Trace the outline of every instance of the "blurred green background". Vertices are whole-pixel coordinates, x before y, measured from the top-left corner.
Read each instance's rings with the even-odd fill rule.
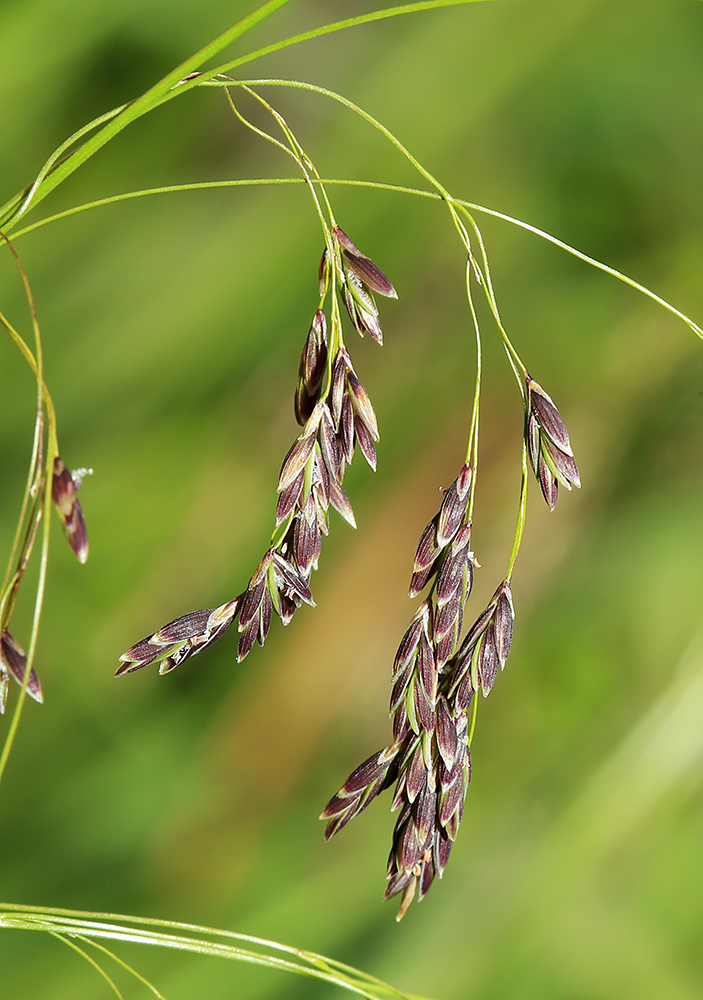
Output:
[[[392,822],[387,795],[325,847],[317,814],[352,768],[388,741],[387,703],[391,660],[413,608],[405,596],[416,540],[463,459],[474,359],[459,244],[443,206],[391,193],[335,188],[330,192],[340,225],[392,277],[400,302],[381,303],[386,346],[348,337],[355,363],[376,407],[382,434],[375,477],[358,458],[346,481],[360,527],[355,534],[336,516],[314,583],[316,602],[237,667],[233,634],[165,679],[148,669],[115,682],[116,657],[138,638],[193,608],[215,606],[242,590],[270,537],[279,464],[297,431],[291,407],[298,357],[315,305],[321,234],[306,191],[291,187],[174,194],[103,208],[44,228],[17,241],[36,298],[65,462],[96,469],[81,494],[90,532],[91,559],[81,568],[56,529],[38,657],[46,704],[28,704],[0,794],[0,900],[160,916],[251,932],[332,955],[434,1000],[697,999],[703,990],[703,636],[699,619],[703,593],[703,346],[684,325],[640,295],[520,230],[486,219],[484,230],[505,323],[529,370],[555,399],[571,431],[584,486],[549,513],[531,482],[527,529],[514,580],[517,621],[513,653],[488,702],[481,701],[465,819],[444,880],[396,926],[394,904],[380,905]],[[247,66],[245,76],[293,76],[341,91],[383,121],[453,193],[527,219],[649,285],[699,322],[703,319],[703,3],[639,0],[495,1],[362,26]],[[136,95],[248,11],[244,0],[5,0],[0,6],[0,202],[31,180],[52,149],[90,118]],[[220,93],[202,88],[130,126],[46,201],[32,219],[93,198],[156,184],[292,174],[288,160],[237,124]],[[483,309],[486,360],[481,469],[473,543],[480,563],[470,617],[501,580],[510,550],[518,495],[521,407],[497,337]],[[344,109],[312,94],[266,90],[324,175],[423,185],[393,148]],[[122,951],[173,1000],[196,998],[321,998],[340,994],[317,983],[225,962],[136,949]],[[79,1000],[109,995],[94,971],[48,936],[0,933],[1,1000]],[[0,542],[8,551],[32,442],[33,380],[7,339],[0,342]],[[296,0],[240,42],[236,53],[380,3]],[[0,309],[29,336],[29,322],[17,275],[6,251],[0,260]],[[29,640],[29,591],[12,624],[18,642]]]

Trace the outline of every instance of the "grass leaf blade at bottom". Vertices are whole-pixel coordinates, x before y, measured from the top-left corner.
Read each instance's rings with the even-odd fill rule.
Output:
[[[275,942],[229,931],[153,919],[84,911],[61,910],[2,903],[0,907],[0,928],[40,931],[64,938],[74,938],[94,943],[93,938],[115,940],[135,944],[143,944],[228,959],[281,970],[322,980],[372,1000],[388,997],[397,1000],[418,1000],[412,995],[399,990],[382,981],[326,957]],[[199,933],[214,937],[233,939],[258,946],[260,951],[194,936]],[[150,925],[188,932],[177,934],[148,929]],[[268,954],[263,949],[283,952],[292,957],[282,958]]]

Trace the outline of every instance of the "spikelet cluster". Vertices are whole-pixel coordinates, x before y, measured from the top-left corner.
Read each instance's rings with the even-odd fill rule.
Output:
[[[430,589],[401,641],[393,665],[390,711],[393,727],[393,742],[360,765],[326,806],[320,818],[326,821],[326,840],[333,836],[385,789],[396,783],[392,809],[398,812],[387,869],[386,899],[403,893],[398,919],[402,918],[416,894],[422,900],[436,876],[442,878],[463,814],[464,802],[471,776],[471,730],[468,714],[477,691],[487,697],[511,650],[515,614],[509,577],[502,581],[488,604],[460,643],[465,604],[471,592],[475,561],[470,548],[471,528],[468,518],[473,481],[472,467],[466,463],[444,496],[441,508],[424,529],[417,546],[409,592],[411,599]],[[550,396],[527,374],[525,432],[529,459],[550,509],[555,506],[559,481],[569,489],[581,485],[567,430]]]
[[[77,491],[82,484],[82,480],[77,473],[70,473],[58,455],[54,461],[52,484],[52,499],[58,514],[66,537],[78,560],[82,563],[87,562],[88,552],[88,542],[84,516],[81,505],[77,497]],[[78,470],[84,474],[93,470]]]
[[[299,606],[315,606],[310,586],[312,572],[317,569],[324,535],[329,533],[329,508],[336,510],[352,527],[357,527],[352,506],[343,486],[346,470],[352,462],[357,446],[372,469],[377,469],[376,443],[379,439],[378,422],[368,394],[360,380],[344,343],[338,319],[330,331],[323,305],[331,287],[345,305],[355,330],[382,343],[380,319],[373,293],[397,298],[394,288],[377,266],[363,255],[339,227],[334,227],[317,272],[322,303],[315,313],[302,350],[294,396],[294,413],[301,430],[284,459],[279,476],[274,541],[263,557],[242,594],[217,609],[193,612],[174,621],[130,648],[121,658],[116,676],[132,672],[150,663],[160,663],[159,672],[165,674],[218,639],[236,618],[238,632],[237,659],[242,662],[256,643],[264,645],[274,614],[287,626]]]
[[[494,682],[498,664],[504,666],[510,648],[514,615],[509,583],[505,581],[459,647],[465,604],[472,589],[474,560],[470,546],[471,528],[466,518],[472,479],[471,465],[466,464],[445,494],[439,511],[426,527],[417,546],[409,594],[415,598],[429,585],[429,594],[420,605],[399,646],[393,665],[390,711],[394,742],[358,767],[324,809],[321,818],[327,821],[326,840],[340,830],[351,818],[361,812],[380,791],[396,783],[392,809],[398,811],[387,869],[386,899],[403,893],[399,919],[405,913],[416,893],[421,900],[436,877],[442,877],[463,815],[464,802],[471,775],[467,710],[480,686],[487,695]]]
[[[557,499],[559,481],[568,490],[581,486],[580,477],[574,458],[567,429],[551,397],[527,374],[526,379],[527,405],[526,420],[526,437],[530,462],[550,510],[554,510]]]
[[[0,714],[4,713],[6,705],[9,683],[9,676],[13,677],[21,687],[23,683],[26,671],[27,659],[25,652],[5,628],[0,636]],[[43,696],[40,681],[33,667],[26,687],[27,692],[36,702],[43,703]]]

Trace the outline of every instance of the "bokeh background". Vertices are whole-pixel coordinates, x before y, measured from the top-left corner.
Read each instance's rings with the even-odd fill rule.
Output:
[[[532,482],[524,545],[515,574],[516,636],[509,664],[479,712],[466,816],[444,880],[396,926],[395,903],[380,905],[393,818],[386,795],[325,847],[317,813],[357,763],[387,742],[390,664],[413,608],[406,596],[414,546],[464,453],[474,362],[460,246],[442,205],[388,193],[335,187],[331,192],[338,221],[395,281],[399,302],[382,302],[385,347],[348,336],[353,358],[377,410],[382,435],[376,476],[358,458],[346,481],[360,528],[334,520],[314,584],[317,610],[305,609],[237,667],[233,635],[164,679],[151,669],[114,681],[117,656],[133,642],[179,614],[220,603],[242,590],[270,537],[279,464],[296,432],[291,403],[298,357],[315,305],[320,228],[302,186],[165,195],[100,209],[41,229],[17,241],[37,300],[64,459],[96,470],[80,494],[90,530],[90,562],[81,568],[55,530],[38,663],[46,704],[28,704],[0,794],[0,899],[167,917],[246,931],[327,953],[435,1000],[698,999],[703,988],[703,571],[703,346],[683,324],[637,293],[528,234],[489,218],[483,225],[504,320],[530,371],[552,393],[570,429],[584,485],[549,514]],[[340,90],[389,126],[453,193],[527,219],[649,285],[699,322],[703,319],[703,3],[641,0],[499,0],[366,26],[297,47],[248,67],[246,76],[291,76]],[[32,179],[50,151],[90,118],[136,95],[248,11],[244,0],[5,0],[0,7],[0,201]],[[203,88],[141,119],[84,166],[30,218],[116,192],[185,181],[291,175],[290,161],[238,125],[220,93]],[[510,550],[518,497],[521,408],[497,335],[484,311],[486,370],[474,547],[482,564],[471,605],[476,613],[502,577]],[[268,91],[324,175],[423,185],[395,150],[344,109],[315,95]],[[334,989],[221,961],[134,949],[122,951],[172,999],[333,997]],[[0,994],[4,1000],[79,1000],[109,995],[94,971],[48,936],[0,933]],[[32,379],[7,340],[0,342],[0,543],[8,551],[32,440]],[[380,3],[296,0],[240,42],[238,52]],[[0,259],[0,308],[29,335],[29,316],[7,252]],[[29,602],[18,608],[13,632],[28,640]]]

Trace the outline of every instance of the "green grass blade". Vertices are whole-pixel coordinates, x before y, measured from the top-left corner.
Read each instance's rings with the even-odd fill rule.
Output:
[[[34,194],[32,206],[36,205],[97,151],[129,124],[158,105],[163,97],[183,78],[197,69],[223,49],[287,3],[290,0],[268,0],[173,70],[111,120],[96,134],[46,177]],[[5,224],[8,231],[12,228],[12,220]]]
[[[290,0],[270,0],[244,18],[172,71],[110,121],[96,134],[30,190],[32,197],[31,203],[8,217],[8,208],[19,204],[25,196],[23,192],[11,199],[0,212],[5,211],[5,227],[9,233],[19,216],[40,202],[82,164],[130,123],[166,101],[182,94],[214,76],[304,41],[311,40],[334,32],[401,15],[485,1],[487,0],[429,0],[385,9],[331,23],[285,39],[256,50],[209,70],[197,79],[185,82],[175,90],[177,84],[227,46]]]
[[[250,935],[177,922],[120,915],[0,903],[0,928],[40,931],[64,938],[74,938],[93,943],[93,939],[104,939],[169,948],[175,950],[230,959],[322,980],[372,1000],[386,997],[398,1000],[420,1000],[352,967],[317,954]],[[233,940],[255,946],[259,950],[207,939],[212,937]],[[285,953],[289,957],[283,958],[266,953],[266,949]],[[150,927],[168,928],[182,933],[167,933]],[[104,949],[112,958],[124,965],[112,952]]]

